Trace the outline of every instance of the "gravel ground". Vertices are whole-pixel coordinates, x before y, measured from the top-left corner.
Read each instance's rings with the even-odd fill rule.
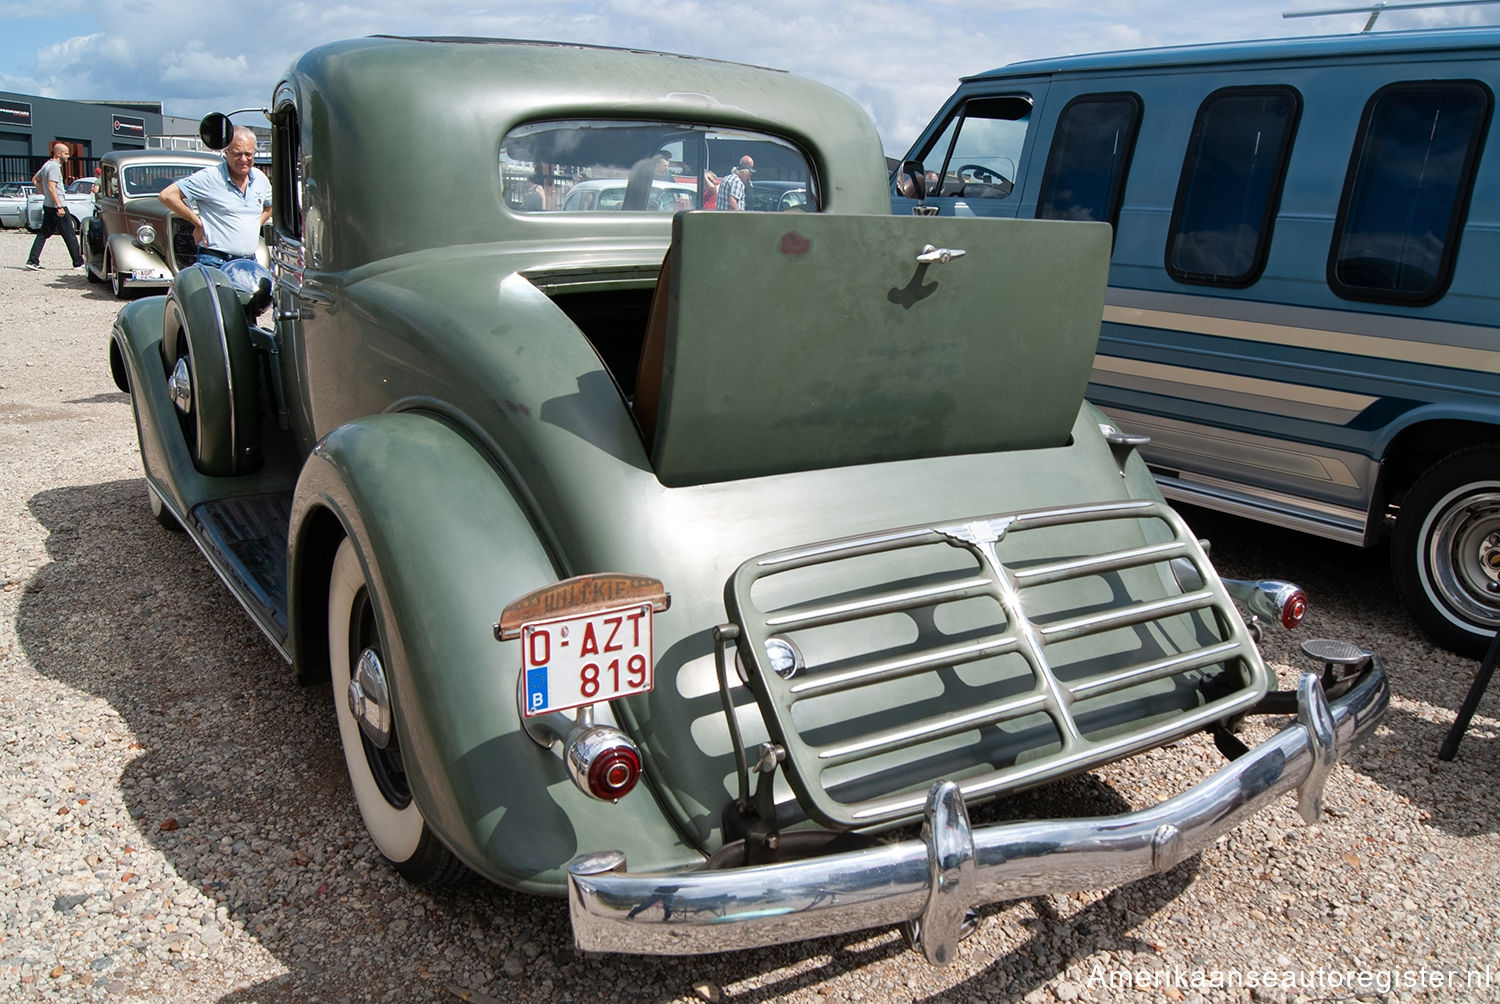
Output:
[[[1331,776],[1322,824],[1303,826],[1290,797],[1167,874],[1118,888],[993,907],[952,967],[930,969],[892,930],[698,959],[583,958],[570,948],[565,907],[480,884],[434,893],[411,889],[370,854],[344,775],[327,686],[301,689],[185,537],[158,529],[147,510],[129,401],[110,381],[104,348],[117,303],[67,264],[61,240],[48,242],[42,273],[22,271],[30,234],[0,231],[0,907],[0,999],[176,1001],[893,1001],[1500,1000],[1500,838],[1497,832],[1500,685],[1489,693],[1454,763],[1435,756],[1476,666],[1428,645],[1399,607],[1381,557],[1204,513],[1188,513],[1226,574],[1299,580],[1314,599],[1307,625],[1266,645],[1285,686],[1307,667],[1294,646],[1299,637],[1346,637],[1384,653],[1396,695],[1382,731]],[[1196,738],[1036,794],[1018,811],[1093,814],[1152,803],[1209,773],[1221,762],[1209,742]]]

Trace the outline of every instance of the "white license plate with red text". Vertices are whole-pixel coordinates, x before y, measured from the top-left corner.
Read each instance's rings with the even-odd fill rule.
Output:
[[[647,602],[580,615],[528,622],[521,626],[522,672],[525,716],[529,717],[573,708],[652,690],[654,683],[652,637],[652,604]]]

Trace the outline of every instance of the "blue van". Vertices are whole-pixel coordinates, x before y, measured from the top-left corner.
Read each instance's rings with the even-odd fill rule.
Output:
[[[1477,656],[1500,629],[1500,152],[1489,135],[1500,78],[1500,29],[1464,29],[1245,42],[1100,54],[1024,62],[966,78],[920,137],[891,181],[895,212],[1107,221],[1115,228],[1109,287],[1089,396],[1126,433],[1151,437],[1143,452],[1167,497],[1363,546],[1389,545],[1395,580],[1416,620],[1439,644]]]

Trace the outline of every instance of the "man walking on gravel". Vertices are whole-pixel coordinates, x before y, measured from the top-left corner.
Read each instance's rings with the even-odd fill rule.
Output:
[[[231,260],[256,257],[261,228],[271,216],[271,186],[265,174],[253,166],[257,138],[251,129],[241,126],[234,129],[230,144],[224,151],[224,164],[207,167],[166,187],[158,196],[160,202],[193,225],[198,264],[221,267]]]
[[[32,270],[41,270],[40,256],[47,239],[54,234],[61,234],[70,255],[71,267],[76,268],[84,264],[77,237],[73,230],[64,195],[63,166],[70,156],[70,149],[65,143],[55,143],[52,150],[53,155],[33,177],[33,184],[43,196],[44,206],[41,228],[31,247],[25,267]]]

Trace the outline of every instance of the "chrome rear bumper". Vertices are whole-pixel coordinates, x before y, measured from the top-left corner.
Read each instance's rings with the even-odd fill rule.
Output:
[[[630,874],[620,851],[583,855],[569,865],[569,904],[576,946],[586,951],[670,955],[718,952],[794,941],[913,921],[927,960],[942,965],[952,960],[966,913],[971,907],[1045,894],[1106,888],[1170,869],[1285,792],[1297,789],[1303,818],[1317,820],[1323,785],[1336,760],[1375,729],[1389,703],[1389,683],[1377,658],[1349,692],[1330,704],[1315,673],[1303,675],[1298,688],[1298,720],[1198,785],[1154,807],[1111,817],[1013,822],[972,830],[958,785],[941,780],[930,789],[922,838],[864,850],[787,863],[713,871]]]

